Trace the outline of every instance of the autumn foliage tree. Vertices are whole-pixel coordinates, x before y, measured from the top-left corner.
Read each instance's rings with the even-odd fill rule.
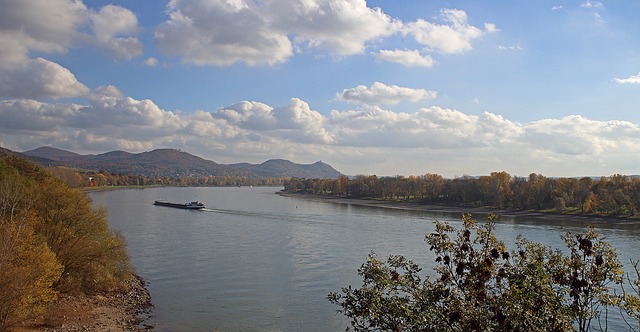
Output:
[[[60,293],[87,294],[115,290],[124,290],[127,286],[127,281],[133,274],[123,239],[109,230],[104,209],[92,209],[88,199],[81,193],[70,188],[61,181],[49,175],[36,166],[20,158],[0,156],[0,331],[37,314]]]
[[[39,241],[31,226],[5,220],[1,220],[0,226],[0,330],[15,323],[22,321],[39,313],[44,309],[46,304],[55,299],[57,293],[51,286],[61,275],[62,267],[57,261],[55,256],[43,241]]]
[[[40,183],[35,206],[36,213],[41,221],[35,229],[46,239],[48,246],[56,255],[63,267],[62,277],[54,284],[59,291],[75,293],[89,293],[106,291],[118,288],[119,280],[122,280],[131,269],[127,256],[123,239],[111,232],[106,221],[106,212],[103,208],[93,209],[87,197],[79,191],[71,190],[61,185],[57,179],[48,178]]]

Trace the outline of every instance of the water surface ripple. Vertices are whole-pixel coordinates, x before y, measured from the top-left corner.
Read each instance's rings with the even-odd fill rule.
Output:
[[[137,271],[148,283],[155,309],[152,321],[158,331],[343,331],[348,323],[325,298],[327,294],[348,285],[361,286],[357,270],[372,250],[382,258],[390,254],[402,254],[420,264],[426,272],[431,270],[433,258],[424,241],[424,234],[433,231],[433,220],[447,220],[460,227],[459,216],[326,203],[279,196],[274,193],[281,188],[248,187],[232,188],[166,188],[130,189],[88,193],[96,205],[107,207],[111,227],[127,239],[128,249]],[[571,225],[560,221],[504,220],[498,224],[497,235],[508,244],[513,244],[519,233],[531,240],[558,247],[563,245],[560,235],[568,230],[581,229],[583,225]],[[617,248],[623,264],[638,258],[640,227],[616,225],[598,228]],[[199,200],[208,208],[201,211],[183,210],[152,205],[153,201],[159,199],[180,202]]]

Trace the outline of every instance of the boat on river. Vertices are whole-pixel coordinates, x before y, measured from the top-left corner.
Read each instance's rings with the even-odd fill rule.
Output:
[[[159,201],[155,200],[154,205],[170,207],[183,209],[187,209],[200,210],[205,208],[204,204],[200,202],[196,201],[184,203],[178,203],[163,201]]]

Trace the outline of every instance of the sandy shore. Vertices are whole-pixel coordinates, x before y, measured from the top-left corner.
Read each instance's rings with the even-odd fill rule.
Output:
[[[470,213],[477,217],[483,217],[491,213],[504,217],[525,218],[530,219],[572,221],[579,222],[585,224],[599,224],[603,223],[612,224],[636,224],[640,225],[640,220],[636,219],[601,216],[551,213],[531,211],[512,211],[495,209],[483,207],[476,207],[456,206],[441,204],[427,204],[420,202],[395,201],[372,199],[358,199],[341,197],[299,193],[294,193],[281,191],[277,193],[282,196],[341,204],[348,204],[360,206],[374,207],[392,209],[398,209],[422,211],[428,212],[462,216],[463,213]]]
[[[78,331],[110,331],[114,332],[125,331],[139,331],[152,330],[153,326],[147,325],[146,321],[152,308],[150,295],[142,278],[137,277],[131,280],[129,292],[122,293],[114,293],[103,295],[77,297],[65,296],[60,297],[42,316],[24,323],[11,330],[18,332],[38,332],[45,331],[49,332]]]

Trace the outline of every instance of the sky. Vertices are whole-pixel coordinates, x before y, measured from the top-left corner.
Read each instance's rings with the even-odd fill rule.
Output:
[[[97,154],[118,150],[136,153],[161,148],[175,148],[223,164],[246,162],[257,164],[276,157],[303,164],[324,161],[346,175],[408,176],[435,173],[449,178],[503,171],[517,177],[535,173],[547,176],[603,176],[640,173],[640,0],[612,1],[516,0],[512,1],[338,0],[111,0],[0,0],[0,147],[22,152],[46,145],[83,154]]]

